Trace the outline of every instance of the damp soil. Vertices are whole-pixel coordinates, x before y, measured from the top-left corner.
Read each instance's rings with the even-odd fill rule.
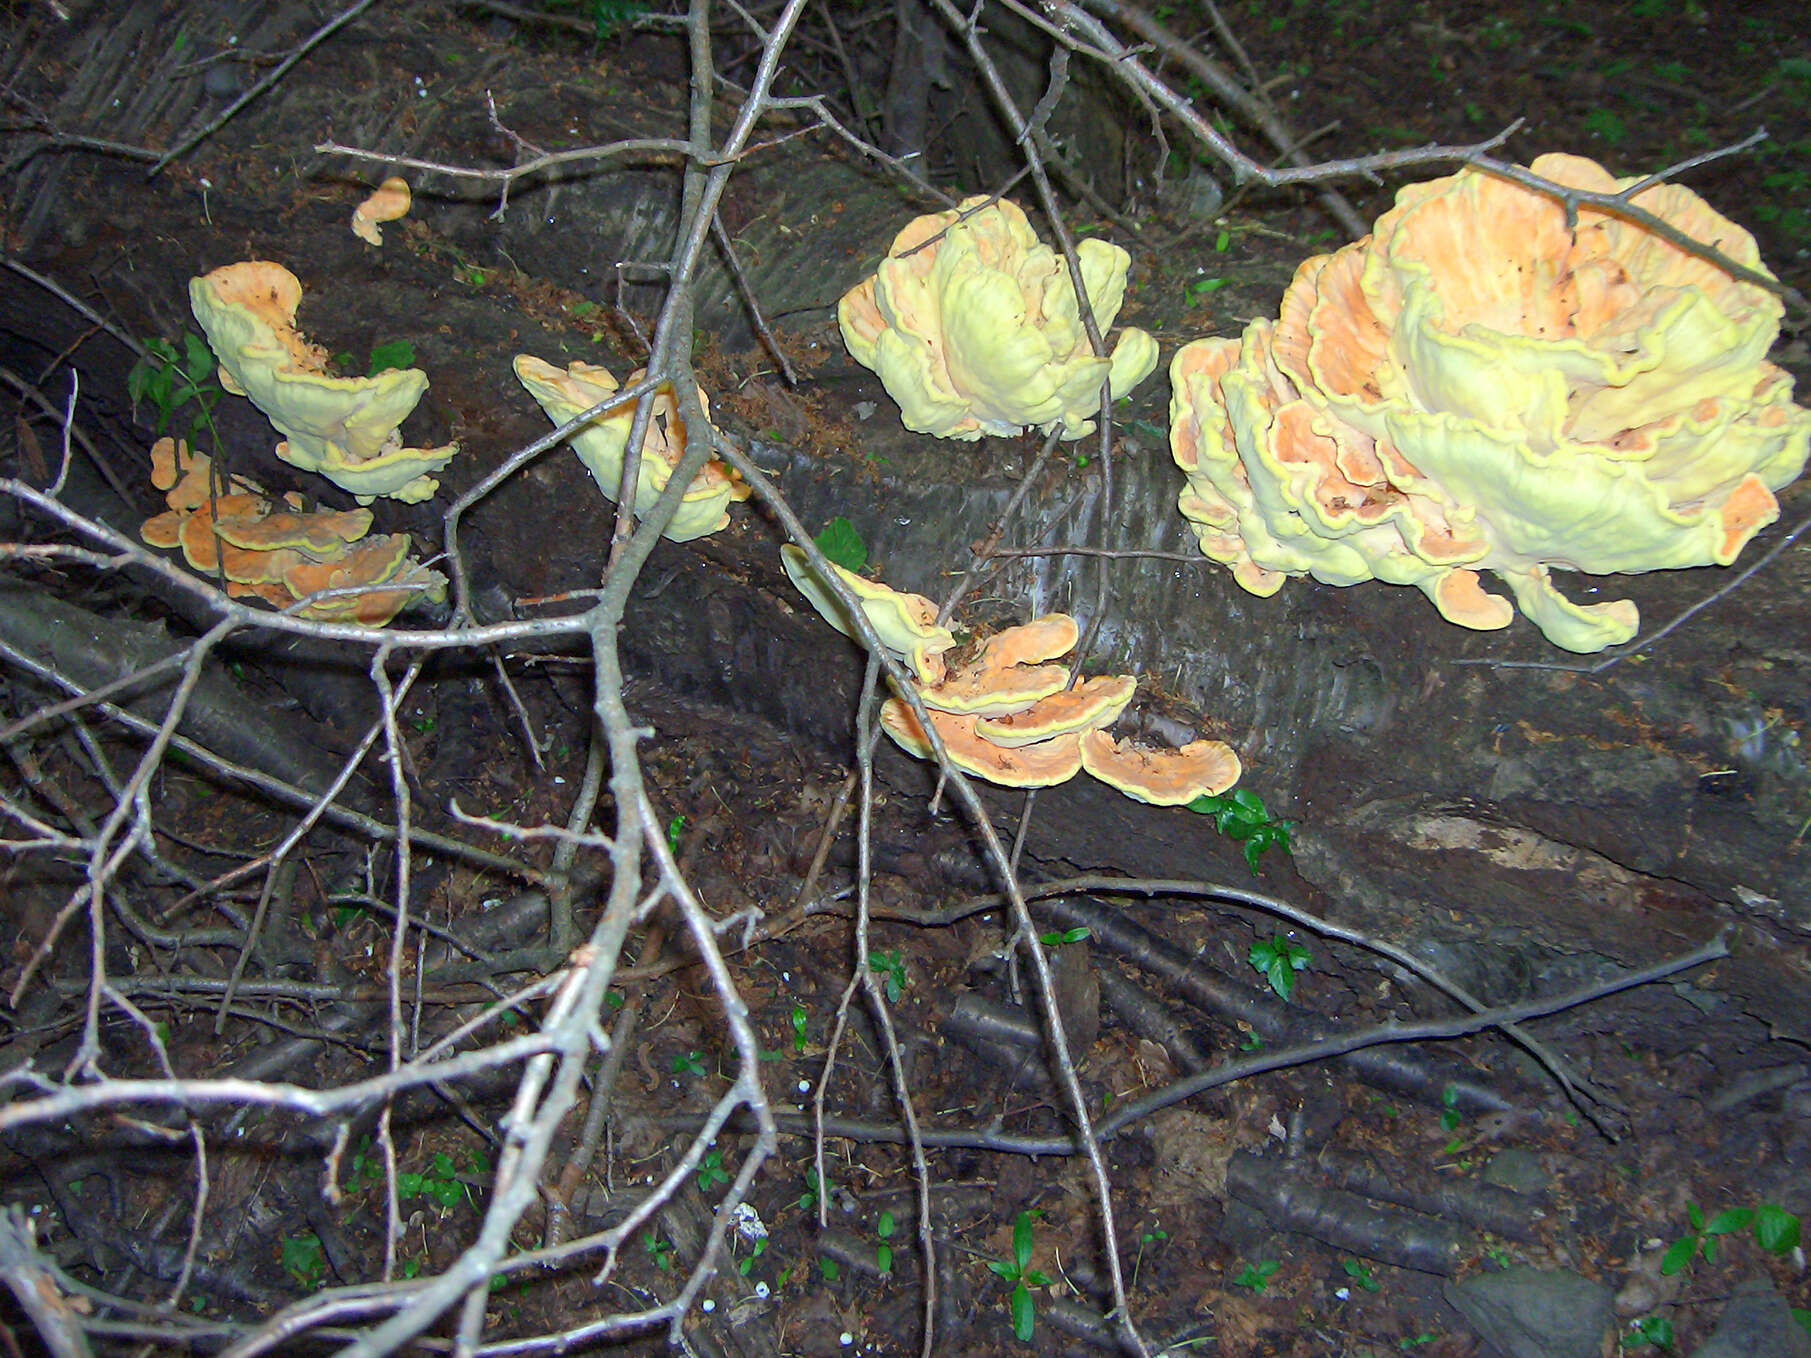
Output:
[[[1810,781],[1798,735],[1811,720],[1811,567],[1801,546],[1648,664],[1526,681],[1450,659],[1550,656],[1526,635],[1464,654],[1416,595],[1294,585],[1289,613],[1265,615],[1206,572],[1155,578],[1258,634],[1224,648],[1267,674],[1224,679],[1225,705],[1137,634],[1151,717],[1234,741],[1297,839],[1256,874],[1206,819],[1076,790],[1039,799],[1026,875],[1207,879],[1287,900],[1403,946],[1497,1003],[1588,984],[1726,936],[1728,960],[1530,1026],[1601,1098],[1575,1103],[1500,1034],[1405,1048],[1400,1063],[1316,1063],[1232,1083],[1132,1123],[1105,1145],[1133,1305],[1147,1337],[1224,1354],[1486,1354],[1443,1285],[1517,1264],[1583,1275],[1671,1325],[1680,1353],[1709,1337],[1737,1285],[1763,1279],[1793,1307],[1811,1307],[1803,1259],[1736,1233],[1670,1278],[1654,1262],[1704,1212],[1768,1205],[1811,1217]],[[434,504],[378,507],[379,527],[434,542],[446,501],[546,428],[507,367],[522,350],[627,369],[640,358],[614,266],[658,230],[633,218],[661,170],[525,189],[498,221],[494,188],[430,174],[380,253],[351,238],[344,221],[375,171],[310,149],[327,138],[455,163],[506,164],[516,136],[546,150],[682,126],[681,54],[669,38],[630,31],[603,41],[487,7],[377,6],[161,175],[63,147],[9,161],[8,251],[138,336],[181,336],[188,276],[240,257],[279,258],[305,279],[302,328],[358,366],[374,346],[405,337],[434,382],[410,439],[465,447]],[[748,1199],[766,1234],[741,1233],[690,1329],[701,1353],[916,1353],[923,1295],[912,1176],[876,1031],[858,1003],[823,1102],[846,1134],[827,1140],[827,1182],[810,1183],[809,1117],[854,945],[837,896],[856,866],[846,827],[817,870],[819,909],[795,911],[846,777],[858,658],[788,597],[771,524],[750,514],[718,538],[657,550],[623,639],[647,776],[689,880],[716,915],[756,910],[791,927],[731,959],[785,1133]],[[1811,92],[1801,34],[1776,11],[1582,1],[1562,5],[1248,4],[1226,10],[1256,72],[1314,155],[1477,139],[1521,118],[1517,158],[1565,147],[1627,172],[1658,168],[1769,127],[1770,142],[1694,171],[1691,185],[1754,231],[1781,278],[1811,290]],[[1065,1123],[972,839],[919,766],[887,751],[873,832],[876,957],[920,1118],[968,1143],[930,1150],[941,1353],[1088,1352],[1106,1278],[1087,1176],[1073,1157],[1009,1153],[989,1141],[1062,1135]],[[694,355],[715,409],[820,510],[845,502],[881,557],[902,560],[935,507],[1006,485],[1032,452],[1024,443],[951,450],[898,432],[878,386],[843,354],[828,307],[918,203],[831,147],[771,148],[732,189],[724,209],[798,383],[750,335],[726,281],[712,285]],[[1228,900],[1094,887],[1038,909],[1055,945],[1084,1091],[1102,1115],[1206,1066],[1338,1028],[1449,1015],[1451,1006],[1397,966]],[[1123,316],[1172,345],[1270,312],[1298,261],[1343,239],[1310,199],[1238,194],[1201,218],[1202,171],[1126,113],[1078,221],[1128,246],[1137,282]],[[320,1132],[249,1117],[244,1155],[220,1154],[190,1298],[197,1314],[249,1319],[319,1286],[382,1275],[383,1165],[355,1127],[325,1202]],[[561,821],[584,764],[589,671],[556,652],[510,657],[514,698],[483,663],[430,669],[403,713],[418,808],[431,828],[467,835],[446,807],[522,825]],[[242,5],[235,44],[206,7],[116,6],[119,71],[223,70],[214,93],[139,84],[49,118],[107,25],[101,6],[9,9],[21,106],[63,130],[163,147],[211,115],[319,20],[299,6]],[[355,889],[386,862],[324,839],[290,887],[291,944],[342,997],[267,975],[220,1027],[204,998],[161,1002],[175,1070],[203,1074],[255,1058],[279,1026],[342,1025],[287,1078],[328,1087],[365,1075],[384,1052],[379,996],[389,931]],[[572,1201],[575,1231],[614,1222],[660,1177],[727,1081],[709,986],[669,943],[616,991],[639,1020],[605,1145]],[[5,1198],[44,1212],[40,1240],[74,1274],[156,1300],[187,1228],[186,1149],[140,1141],[125,1159],[45,1131],[0,1150]],[[475,512],[469,543],[483,606],[524,617],[596,582],[611,511],[563,453],[533,465]],[[585,1268],[512,1282],[492,1295],[487,1336],[556,1332],[672,1294],[748,1141],[732,1131],[642,1234],[601,1290]],[[501,1094],[410,1107],[398,1137],[405,1277],[448,1267],[483,1209]],[[74,354],[110,473],[81,488],[98,514],[124,526],[158,507],[135,462],[149,415],[127,408],[125,350],[8,273],[9,367],[32,374]],[[156,788],[169,851],[209,876],[283,832],[279,816],[176,765]],[[357,674],[250,654],[236,676],[250,702],[288,711],[311,743],[342,747],[370,701]],[[428,860],[414,886],[427,919],[458,932],[518,908],[521,936],[541,926],[505,875]],[[4,1043],[52,1070],[72,1040],[81,958],[72,951]],[[1013,1338],[1004,1262],[1024,1213],[1033,1227],[1037,1339]],[[258,418],[229,401],[217,411],[237,471],[288,486]],[[96,613],[184,629],[170,602],[122,580],[77,582]],[[1165,392],[1156,381],[1123,416],[1131,453],[1162,472]],[[999,622],[1081,586],[1008,571],[981,602]],[[15,877],[20,962],[61,899],[55,872]],[[1617,585],[1662,619],[1721,583],[1696,573]],[[485,998],[471,978],[428,987],[428,1027],[444,1032]],[[1287,1005],[1251,961],[1257,947],[1305,948]],[[7,454],[29,479],[55,442],[23,414]],[[1367,1186],[1292,1219],[1278,1186]],[[1068,465],[1034,496],[1057,515],[1091,470]],[[1806,380],[1804,338],[1789,328],[1774,358]],[[151,1073],[124,1030],[111,1073]],[[951,157],[930,157],[947,185],[980,188]],[[67,751],[47,771],[97,796]],[[1387,1184],[1422,1213],[1376,1215]],[[479,841],[542,867],[544,846]],[[988,805],[1010,833],[1022,802],[999,794]],[[1367,220],[1390,189],[1353,187]],[[1811,507],[1788,489],[1784,525]],[[546,1238],[531,1212],[516,1245]],[[832,78],[820,52],[800,80]]]

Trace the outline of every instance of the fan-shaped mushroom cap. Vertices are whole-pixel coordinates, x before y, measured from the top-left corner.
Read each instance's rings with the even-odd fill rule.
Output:
[[[920,680],[940,675],[943,669],[937,658],[956,645],[953,633],[936,624],[937,606],[929,599],[916,594],[897,591],[831,563],[831,568],[860,602],[861,611],[884,645],[902,659]],[[825,620],[846,636],[857,636],[843,605],[818,577],[802,549],[788,543],[781,548],[782,565],[791,581]]]
[[[1120,716],[1137,690],[1136,676],[1094,676],[1070,688],[1045,697],[1022,711],[976,720],[975,733],[998,746],[1014,748],[1068,734],[1079,734],[1108,727]]]
[[[1005,629],[984,641],[972,658],[951,668],[941,682],[921,688],[920,696],[927,706],[948,712],[991,717],[1014,713],[1058,693],[1069,685],[1070,669],[1060,664],[1036,664],[1071,651],[1079,638],[1079,629],[1073,618],[1065,614],[1051,614]]]
[[[876,274],[843,296],[837,314],[851,356],[879,374],[909,430],[960,439],[1015,434],[1029,424],[1075,439],[1091,431],[1103,380],[1117,398],[1153,371],[1159,352],[1152,336],[1128,327],[1119,336],[1109,357],[1095,356],[1086,337],[1069,272],[1061,256],[1040,241],[1021,208],[1009,201],[974,197],[954,210],[916,218],[898,234]],[[1085,292],[1101,331],[1108,329],[1122,304],[1130,258],[1122,248],[1098,239],[1083,239],[1075,249]]]
[[[1174,750],[1151,750],[1126,741],[1115,741],[1108,733],[1096,729],[1079,736],[1081,766],[1090,774],[1137,801],[1157,806],[1183,806],[1201,796],[1221,794],[1237,782],[1242,768],[1232,748],[1217,740],[1198,740]]]
[[[1073,777],[1081,768],[1078,736],[1071,734],[1016,748],[998,746],[975,734],[976,717],[930,711],[931,720],[953,764],[964,771],[1004,787],[1035,788],[1057,785]],[[894,697],[882,704],[881,721],[884,730],[905,750],[922,759],[934,759],[931,743],[908,704]]]
[[[408,182],[399,177],[392,177],[383,181],[377,190],[360,203],[354,212],[351,221],[351,231],[361,239],[375,246],[382,246],[382,235],[378,224],[400,219],[410,211],[412,199]]]
[[[380,494],[412,503],[430,498],[439,485],[428,473],[439,470],[458,452],[457,443],[431,449],[403,447],[398,429],[428,388],[427,376],[418,369],[391,369],[370,378],[328,377],[324,350],[303,338],[293,323],[301,295],[300,282],[280,265],[263,260],[225,266],[190,282],[191,306],[220,365],[222,386],[248,397],[287,438],[275,449],[282,460],[327,478],[365,503]]]
[[[356,542],[369,531],[373,519],[370,509],[322,511],[310,513],[282,511],[256,516],[221,516],[215,526],[219,537],[231,545],[249,550],[270,552],[287,547],[317,557],[337,552],[347,544]]]
[[[1644,225],[1587,205],[1577,208],[1504,177],[1472,169],[1403,188],[1370,237],[1301,264],[1274,321],[1252,321],[1241,338],[1187,344],[1172,361],[1171,451],[1190,481],[1179,502],[1209,558],[1228,564],[1244,589],[1267,596],[1290,574],[1342,585],[1372,579],[1420,587],[1448,620],[1473,628],[1506,627],[1515,611],[1508,599],[1482,589],[1479,571],[1492,570],[1523,612],[1559,647],[1589,653],[1630,639],[1640,620],[1631,600],[1575,604],[1556,590],[1552,568],[1608,574],[1731,563],[1748,540],[1779,514],[1773,492],[1801,473],[1811,449],[1811,413],[1791,404],[1791,379],[1765,360],[1783,308],[1772,292],[1698,258]],[[1715,244],[1745,268],[1764,272],[1753,237],[1684,187],[1657,183],[1629,200],[1687,237]],[[1544,155],[1528,168],[1554,183],[1614,195],[1638,186],[1579,156]]]
[[[614,395],[620,389],[607,368],[574,360],[564,371],[533,356],[518,355],[512,365],[519,380],[556,424],[564,424]],[[638,467],[634,509],[639,516],[650,512],[686,451],[687,437],[672,387],[663,384],[656,392]],[[729,523],[728,504],[747,499],[751,491],[732,470],[713,456],[693,480],[663,535],[673,541],[688,541],[719,530]],[[572,436],[569,443],[607,498],[614,500],[620,490],[625,456],[634,416],[634,403],[626,403],[607,415],[596,418]],[[710,402],[701,388],[696,394],[708,419]],[[641,379],[644,370],[636,370],[626,379],[630,386]]]

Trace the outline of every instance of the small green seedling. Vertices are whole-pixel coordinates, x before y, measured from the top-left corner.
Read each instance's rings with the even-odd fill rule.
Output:
[[[753,1245],[749,1254],[738,1262],[737,1271],[740,1276],[746,1278],[757,1260],[766,1252],[769,1243],[767,1238],[763,1237],[754,1241]]]
[[[896,1231],[896,1223],[893,1213],[889,1211],[882,1211],[877,1218],[876,1233],[881,1242],[877,1245],[875,1259],[877,1268],[882,1275],[891,1274],[893,1259],[893,1248],[888,1242]]]
[[[374,377],[387,370],[406,370],[415,364],[415,351],[407,340],[396,340],[374,346],[370,353],[366,376]]]
[[[1265,977],[1274,993],[1287,1003],[1292,997],[1296,972],[1307,969],[1311,961],[1309,952],[1279,932],[1269,940],[1261,940],[1252,946],[1247,960],[1253,969]]]
[[[868,564],[869,554],[860,534],[847,519],[839,516],[830,520],[822,532],[818,534],[815,540],[818,547],[830,561],[846,570],[859,574]]]
[[[901,952],[870,952],[868,960],[869,969],[882,980],[889,1003],[898,1004],[909,981]]]
[[[1264,852],[1274,847],[1290,852],[1290,832],[1295,822],[1273,820],[1259,795],[1245,788],[1236,788],[1230,793],[1199,797],[1187,805],[1189,810],[1214,817],[1218,831],[1242,845],[1242,852],[1254,877],[1259,873],[1259,861]]]
[[[1691,1230],[1671,1245],[1662,1257],[1661,1271],[1664,1276],[1673,1276],[1687,1267],[1700,1255],[1709,1263],[1716,1263],[1718,1238],[1735,1235],[1751,1230],[1758,1246],[1775,1256],[1789,1254],[1801,1241],[1801,1224],[1795,1215],[1774,1204],[1762,1204],[1758,1207],[1728,1209],[1707,1220],[1699,1207],[1693,1202],[1686,1207]]]
[[[192,332],[184,333],[181,351],[169,341],[154,338],[146,341],[147,356],[139,359],[127,375],[128,394],[134,404],[146,400],[157,412],[155,431],[160,438],[169,431],[176,412],[192,402],[184,437],[192,442],[198,429],[212,430],[211,412],[224,393],[217,379],[218,362],[204,339]]]
[[[677,856],[686,821],[684,814],[675,814],[669,821],[666,827],[665,836],[669,851],[673,855]]]
[[[1255,1295],[1261,1295],[1266,1291],[1270,1281],[1280,1269],[1280,1261],[1266,1260],[1246,1265],[1234,1280],[1234,1285],[1247,1288]]]
[[[319,1287],[325,1277],[326,1263],[323,1244],[314,1233],[283,1237],[280,1246],[281,1267],[300,1285],[311,1290]]]
[[[443,1152],[433,1155],[428,1172],[400,1172],[396,1178],[399,1199],[408,1200],[424,1195],[444,1209],[450,1209],[468,1197],[467,1187],[460,1179],[452,1156]],[[474,1157],[474,1172],[482,1173],[482,1158]]]
[[[805,1177],[808,1188],[799,1200],[799,1208],[803,1211],[809,1211],[815,1208],[821,1195],[828,1202],[830,1192],[833,1186],[826,1182],[821,1187],[817,1171],[813,1169],[807,1171]]]
[[[730,1175],[722,1168],[722,1152],[713,1149],[705,1155],[695,1171],[699,1190],[708,1193],[717,1187],[729,1183]]]
[[[1229,250],[1233,236],[1229,230],[1223,229],[1218,232],[1213,248],[1215,252],[1223,254]]]
[[[1358,1261],[1353,1259],[1342,1260],[1342,1268],[1347,1277],[1363,1290],[1371,1292],[1380,1291],[1380,1285],[1369,1268]]]
[[[795,1004],[791,1010],[790,1023],[792,1034],[792,1045],[795,1053],[802,1054],[807,1051],[807,1028],[808,1012],[804,1006]]]
[[[675,1075],[681,1074],[693,1077],[703,1077],[706,1071],[702,1058],[702,1053],[698,1051],[689,1051],[681,1055],[673,1057],[672,1070]]]
[[[1052,931],[1040,935],[1040,942],[1048,949],[1082,942],[1090,936],[1090,930],[1083,925],[1062,931]]]
[[[840,1269],[835,1260],[825,1256],[821,1256],[818,1261],[819,1271],[824,1280],[830,1282],[834,1282],[840,1277]]]
[[[644,1232],[644,1248],[659,1271],[670,1271],[674,1247],[671,1243],[660,1238],[656,1230],[650,1228]]]
[[[1456,1086],[1448,1085],[1443,1089],[1441,1097],[1443,1108],[1440,1118],[1440,1124],[1443,1130],[1453,1135],[1443,1147],[1440,1153],[1447,1156],[1455,1155],[1464,1148],[1465,1138],[1456,1134],[1463,1121],[1463,1115],[1457,1110],[1458,1092]]]
[[[1198,279],[1188,284],[1186,291],[1190,301],[1198,301],[1227,286],[1228,279],[1216,277]]]
[[[1012,1261],[989,1261],[987,1267],[999,1278],[1013,1284],[1009,1305],[1015,1336],[1023,1343],[1029,1344],[1033,1336],[1035,1323],[1035,1302],[1030,1289],[1048,1286],[1051,1280],[1047,1275],[1029,1267],[1035,1247],[1033,1219],[1029,1211],[1021,1211],[1015,1218]]]
[[[1671,1321],[1659,1315],[1649,1315],[1630,1321],[1628,1337],[1624,1344],[1624,1348],[1639,1349],[1651,1345],[1658,1348],[1671,1349],[1674,1342],[1674,1331]]]

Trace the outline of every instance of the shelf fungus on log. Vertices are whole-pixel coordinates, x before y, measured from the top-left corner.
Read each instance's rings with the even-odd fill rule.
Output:
[[[564,424],[612,397],[620,389],[613,376],[603,367],[575,360],[563,370],[527,354],[517,356],[513,365],[517,378],[556,424]],[[660,497],[687,449],[687,436],[671,384],[662,384],[656,391],[638,466],[634,507],[637,516],[646,516]],[[718,531],[729,523],[728,505],[748,498],[751,489],[733,471],[713,455],[693,479],[663,535],[674,542],[688,541]],[[611,412],[591,420],[570,437],[571,445],[606,497],[614,501],[620,492],[625,458],[634,414],[634,402],[624,402]],[[701,388],[696,394],[708,419],[710,403]],[[643,369],[630,373],[627,386],[642,380]]]
[[[390,369],[370,377],[330,376],[326,351],[307,340],[294,326],[303,288],[285,267],[269,261],[248,261],[219,268],[190,282],[191,307],[219,364],[220,384],[231,393],[248,397],[286,438],[274,450],[283,461],[325,477],[366,505],[379,495],[414,504],[432,497],[439,483],[432,477],[458,453],[457,443],[427,449],[404,447],[398,430],[428,388],[428,377],[419,369]]]
[[[1274,320],[1252,321],[1241,339],[1204,339],[1185,346],[1172,361],[1171,451],[1188,478],[1179,503],[1208,557],[1227,565],[1248,592],[1269,596],[1292,574],[1342,586],[1372,579],[1420,587],[1449,621],[1481,630],[1508,626],[1515,606],[1482,586],[1479,571],[1493,571],[1550,641],[1575,652],[1595,652],[1632,638],[1640,620],[1628,599],[1581,605],[1562,596],[1550,577],[1555,567],[1601,575],[1729,563],[1779,511],[1773,492],[1801,473],[1811,441],[1811,413],[1793,404],[1789,375],[1765,360],[1783,310],[1775,295],[1683,250],[1637,223],[1579,204],[1574,223],[1556,197],[1470,167],[1452,176],[1405,187],[1369,237],[1301,264]],[[1753,238],[1681,186],[1653,185],[1630,202],[1751,270],[1764,272]],[[1534,160],[1532,173],[1565,186],[1612,195],[1631,186],[1585,158],[1553,154]]]
[[[1157,805],[1182,805],[1202,794],[1223,792],[1239,777],[1239,763],[1230,748],[1216,741],[1197,741],[1180,751],[1156,752],[1116,746],[1104,731],[1127,709],[1137,690],[1135,675],[1108,675],[1076,680],[1070,666],[1059,662],[1079,643],[1080,627],[1069,614],[1049,614],[958,647],[953,632],[936,624],[936,606],[923,596],[902,593],[833,565],[885,647],[907,667],[911,692],[918,698],[954,767],[1006,788],[1039,788],[1064,783],[1085,769],[1136,800]],[[822,616],[846,636],[855,634],[846,610],[795,545],[781,549],[788,576]],[[898,687],[880,710],[881,727],[902,748],[919,759],[934,759],[931,736]],[[1089,765],[1086,751],[1097,742],[1102,750]]]
[[[360,589],[360,593],[309,602],[296,613],[311,620],[383,627],[412,602],[445,598],[445,578],[410,557],[410,540],[404,533],[366,537],[373,518],[369,510],[305,511],[299,496],[290,495],[279,509],[256,484],[234,476],[215,484],[209,458],[168,437],[152,447],[153,485],[166,492],[167,510],[142,524],[139,535],[148,545],[167,550],[179,549],[192,570],[223,579],[229,597],[257,597],[282,610],[329,589]]]
[[[1093,431],[1103,381],[1115,399],[1127,393],[1153,371],[1158,355],[1156,340],[1140,329],[1124,328],[1107,356],[1096,356],[1090,347],[1065,259],[1040,241],[1021,208],[1009,201],[972,197],[955,209],[916,218],[898,234],[877,272],[842,297],[837,315],[849,354],[879,375],[909,430],[963,440],[1015,435],[1031,425],[1073,440]],[[1075,248],[1091,309],[1101,333],[1109,329],[1123,302],[1130,256],[1118,245],[1088,237]]]

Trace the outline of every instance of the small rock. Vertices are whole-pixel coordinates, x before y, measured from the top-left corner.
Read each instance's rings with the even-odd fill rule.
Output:
[[[1572,1274],[1518,1267],[1495,1273],[1480,1274],[1459,1282],[1448,1282],[1442,1289],[1447,1301],[1460,1312],[1492,1349],[1503,1358],[1598,1358],[1604,1336],[1612,1321],[1612,1295],[1609,1288]]]
[[[1710,1339],[1694,1353],[1695,1358],[1811,1358],[1811,1337],[1793,1318],[1788,1305],[1765,1279],[1754,1279],[1737,1286]]]
[[[1483,1180],[1492,1185],[1525,1194],[1537,1193],[1550,1186],[1551,1178],[1535,1153],[1518,1147],[1512,1147],[1493,1155],[1482,1173]]]

